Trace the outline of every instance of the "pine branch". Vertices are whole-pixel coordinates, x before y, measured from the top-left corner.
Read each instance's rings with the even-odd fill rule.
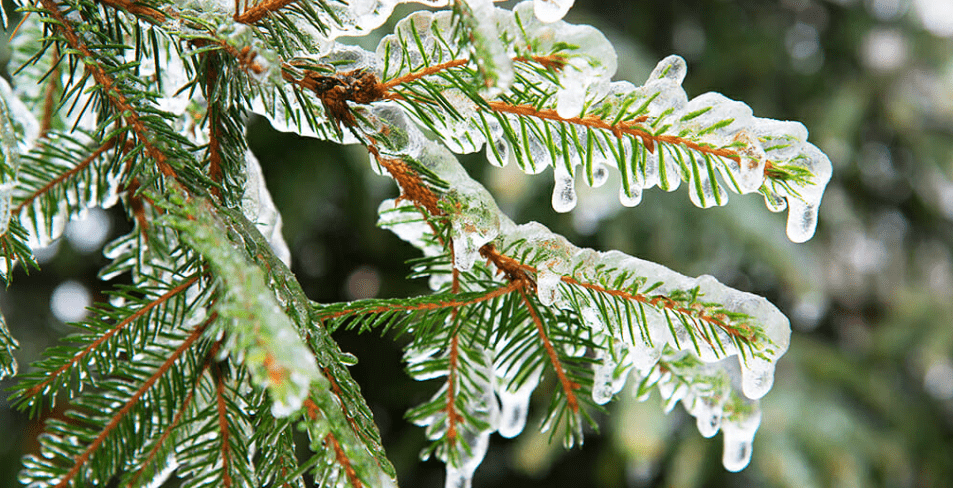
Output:
[[[25,208],[31,205],[33,201],[49,192],[50,190],[66,181],[81,172],[87,169],[95,160],[115,146],[115,139],[111,138],[101,145],[78,164],[72,168],[58,175],[40,188],[34,191],[17,204],[11,212],[15,215],[20,214]]]
[[[215,381],[215,403],[217,407],[218,435],[221,443],[220,454],[222,462],[221,476],[222,486],[226,488],[230,488],[232,483],[230,471],[230,449],[228,419],[226,411],[226,404],[224,382],[223,378],[224,374],[219,369],[217,365],[213,365],[212,370]]]
[[[157,458],[161,449],[166,446],[166,442],[171,436],[174,430],[179,426],[186,414],[189,407],[193,402],[198,384],[211,364],[210,358],[214,357],[218,351],[220,343],[215,343],[208,353],[202,367],[195,376],[194,382],[182,402],[169,425],[165,428],[160,436],[155,440],[151,449],[144,457],[141,463],[141,468],[132,473],[125,485],[126,488],[132,488],[138,485],[138,481]]]
[[[178,179],[177,174],[167,162],[168,157],[165,153],[154,145],[142,120],[127,98],[115,85],[114,81],[99,63],[96,57],[86,44],[79,37],[71,24],[64,16],[57,3],[53,0],[39,0],[41,4],[56,23],[58,29],[65,39],[71,49],[83,56],[86,68],[100,87],[116,111],[125,121],[127,126],[131,127],[150,158],[154,160],[159,170],[168,177]]]
[[[172,288],[162,295],[150,301],[118,322],[114,327],[99,334],[84,348],[62,361],[60,366],[46,375],[45,379],[32,382],[21,382],[12,400],[19,408],[30,408],[34,413],[40,408],[39,396],[51,396],[67,382],[60,377],[65,373],[87,367],[82,363],[87,357],[116,336],[134,322],[148,315],[155,309],[165,304],[174,297],[181,294],[200,280],[201,275],[194,275]]]
[[[112,415],[111,420],[81,455],[74,459],[73,466],[61,480],[56,484],[56,488],[65,488],[83,467],[93,453],[102,445],[106,438],[119,424],[144,395],[162,376],[166,374],[174,362],[178,360],[184,351],[189,348],[200,338],[208,323],[196,327],[186,339],[155,372],[152,376],[148,378],[122,407],[116,413]],[[214,320],[214,316],[209,319],[209,323]]]

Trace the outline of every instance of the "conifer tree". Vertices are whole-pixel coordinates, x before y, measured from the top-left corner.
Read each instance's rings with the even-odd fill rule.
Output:
[[[622,253],[579,248],[537,223],[516,224],[500,211],[491,195],[460,165],[455,155],[483,151],[491,165],[514,164],[530,175],[553,169],[552,209],[566,213],[575,207],[577,179],[598,189],[614,171],[622,182],[614,192],[623,205],[636,206],[647,188],[684,192],[699,207],[727,205],[729,194],[761,194],[769,211],[788,211],[787,234],[796,243],[811,238],[832,165],[799,123],[756,118],[747,105],[712,92],[690,98],[681,87],[687,67],[677,55],[663,59],[642,85],[611,80],[617,68],[614,48],[596,28],[561,21],[572,1],[543,0],[499,8],[489,0],[423,1],[438,11],[418,11],[399,21],[373,52],[339,40],[365,35],[388,20],[397,0],[264,0],[256,4],[208,1],[43,0],[21,6],[22,21],[13,39],[12,84],[1,82],[0,270],[9,286],[14,265],[36,268],[32,250],[61,236],[65,223],[93,207],[121,206],[134,228],[106,246],[103,279],[126,275],[131,285],[115,287],[63,343],[21,374],[11,354],[17,343],[0,321],[0,376],[20,375],[12,400],[33,414],[68,402],[67,420],[48,420],[39,455],[25,457],[21,480],[30,486],[160,486],[174,474],[187,486],[306,486],[391,486],[397,483],[372,415],[348,369],[356,358],[341,351],[330,335],[340,328],[408,336],[407,372],[417,380],[437,380],[433,397],[407,414],[432,442],[424,454],[446,462],[447,486],[468,486],[494,432],[511,438],[523,432],[531,395],[545,378],[555,384],[541,428],[568,447],[580,444],[597,411],[623,389],[660,393],[670,410],[680,401],[706,438],[723,432],[723,467],[734,472],[747,466],[761,416],[758,401],[772,387],[775,362],[789,346],[789,321],[766,299],[728,287],[709,276],[693,278]],[[280,130],[364,148],[375,171],[394,180],[401,196],[379,204],[379,223],[419,249],[423,256],[409,264],[415,276],[428,278],[431,295],[325,304],[310,301],[288,268],[290,253],[257,160],[247,147],[245,123],[254,112]]]

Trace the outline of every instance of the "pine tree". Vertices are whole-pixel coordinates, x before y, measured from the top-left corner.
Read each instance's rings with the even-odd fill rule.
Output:
[[[493,432],[512,438],[524,430],[530,397],[544,379],[556,384],[541,427],[568,447],[581,443],[586,427],[597,427],[592,416],[627,385],[641,396],[657,389],[671,410],[680,400],[705,437],[723,432],[725,469],[744,469],[761,416],[757,400],[771,390],[775,361],[788,349],[788,320],[766,299],[726,287],[710,276],[691,278],[620,252],[578,248],[538,223],[514,224],[454,156],[483,150],[492,165],[515,164],[531,175],[553,167],[553,210],[567,213],[576,205],[576,178],[603,189],[611,170],[619,174],[618,198],[624,206],[639,205],[644,188],[685,189],[697,207],[726,205],[729,193],[760,193],[770,211],[788,210],[787,236],[797,243],[811,238],[831,166],[799,123],[756,118],[747,105],[710,92],[690,99],[681,86],[687,67],[677,55],[662,60],[642,86],[611,80],[617,67],[613,47],[597,29],[560,21],[571,3],[539,0],[501,9],[488,0],[425,2],[444,11],[418,11],[401,20],[372,53],[336,39],[365,35],[388,19],[396,1],[263,1],[255,5],[210,1],[42,0],[21,7],[24,17],[13,40],[13,86],[0,81],[2,272],[9,285],[15,264],[35,269],[32,250],[60,236],[66,222],[93,207],[121,205],[134,229],[106,246],[103,279],[126,275],[132,285],[119,286],[76,327],[80,330],[19,378],[12,400],[34,414],[68,401],[67,420],[48,420],[39,456],[26,457],[20,479],[33,486],[159,486],[174,474],[188,486],[302,486],[312,477],[318,486],[392,486],[397,481],[369,409],[347,368],[356,358],[340,351],[330,334],[344,328],[410,337],[404,356],[411,377],[439,382],[433,397],[407,414],[432,440],[427,452],[447,465],[447,486],[468,486]],[[247,147],[244,125],[252,112],[264,116],[279,130],[365,148],[374,170],[393,179],[402,193],[379,207],[380,224],[419,249],[424,257],[409,263],[414,275],[429,279],[431,295],[325,304],[310,301],[288,268],[290,254],[257,161]],[[0,321],[0,375],[18,375],[11,351],[18,345]]]

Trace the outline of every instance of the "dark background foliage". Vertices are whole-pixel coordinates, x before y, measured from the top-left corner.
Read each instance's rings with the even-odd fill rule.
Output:
[[[782,0],[777,2],[578,0],[566,21],[592,24],[603,30],[620,52],[619,78],[640,83],[659,59],[675,52],[690,64],[685,86],[690,97],[714,90],[749,104],[758,116],[802,121],[834,164],[834,176],[826,195],[816,236],[805,245],[793,245],[784,238],[784,216],[767,213],[757,196],[734,196],[728,208],[695,209],[684,192],[648,191],[641,206],[623,210],[612,196],[583,194],[573,214],[555,214],[550,207],[551,178],[522,176],[513,168],[491,169],[480,154],[463,157],[468,169],[481,178],[515,222],[540,221],[579,245],[602,249],[617,249],[691,275],[711,274],[731,286],[769,297],[792,319],[792,348],[780,363],[774,390],[763,400],[764,418],[750,467],[738,474],[726,473],[720,465],[721,438],[703,439],[680,406],[668,415],[661,414],[657,395],[640,404],[623,392],[581,450],[549,446],[531,416],[525,434],[512,441],[495,436],[473,486],[678,486],[953,486],[953,224],[953,21],[922,14],[931,6],[942,9],[948,0]],[[262,119],[251,120],[249,138],[283,218],[296,273],[312,300],[330,302],[369,296],[396,297],[426,293],[426,283],[405,280],[414,250],[375,225],[377,205],[397,192],[391,181],[371,174],[363,151],[276,133]],[[86,250],[81,239],[105,224],[113,237],[128,228],[118,212],[94,213],[44,256],[41,272],[17,273],[14,286],[0,293],[4,317],[23,347],[17,355],[23,368],[68,330],[50,307],[83,307],[82,288],[96,301],[108,285],[95,278],[104,261],[99,250]],[[386,446],[405,487],[442,486],[443,464],[416,458],[425,441],[422,430],[402,420],[404,411],[430,396],[437,386],[410,381],[401,369],[400,338],[338,332],[341,347],[361,360],[352,370],[376,415]],[[0,486],[14,486],[20,456],[35,451],[41,421],[12,411],[0,398]],[[395,20],[411,9],[399,7]]]

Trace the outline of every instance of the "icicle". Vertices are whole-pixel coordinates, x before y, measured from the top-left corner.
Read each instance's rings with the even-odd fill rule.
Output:
[[[565,213],[570,211],[576,206],[577,200],[573,175],[569,173],[565,166],[561,164],[557,164],[554,169],[554,187],[552,197],[552,206],[555,211],[561,213]]]
[[[628,192],[622,185],[619,189],[619,199],[622,204],[627,207],[635,207],[642,201],[642,186],[635,184],[630,184]]]
[[[11,216],[11,201],[18,177],[20,152],[28,150],[32,147],[39,133],[39,124],[31,113],[13,92],[6,80],[0,79],[0,235],[6,234]]]
[[[508,438],[513,438],[520,434],[525,427],[531,394],[537,387],[542,377],[542,367],[527,375],[522,384],[514,392],[505,387],[496,392],[500,402],[500,413],[498,431],[501,436]],[[515,376],[514,373],[507,376]]]
[[[607,403],[624,387],[632,365],[627,356],[628,351],[627,347],[623,342],[614,340],[607,337],[607,346],[613,350],[599,348],[595,356],[597,361],[593,366],[593,384],[592,397],[594,402],[601,405]]]
[[[561,276],[546,268],[540,268],[537,274],[537,293],[541,304],[545,306],[551,306],[556,302]]]
[[[664,80],[680,86],[682,83],[687,73],[687,65],[682,57],[675,55],[670,55],[660,61],[650,74],[647,80],[647,84],[650,82]]]
[[[454,466],[448,461],[446,465],[446,475],[445,488],[470,488],[472,484],[472,478],[476,469],[482,461],[486,453],[489,442],[489,431],[476,436],[468,442],[469,450],[461,450],[457,462],[460,466]]]
[[[721,428],[724,442],[722,462],[726,470],[737,472],[743,469],[749,464],[753,450],[752,447],[754,436],[761,422],[761,410],[755,405],[749,413],[739,413],[723,420]]]

